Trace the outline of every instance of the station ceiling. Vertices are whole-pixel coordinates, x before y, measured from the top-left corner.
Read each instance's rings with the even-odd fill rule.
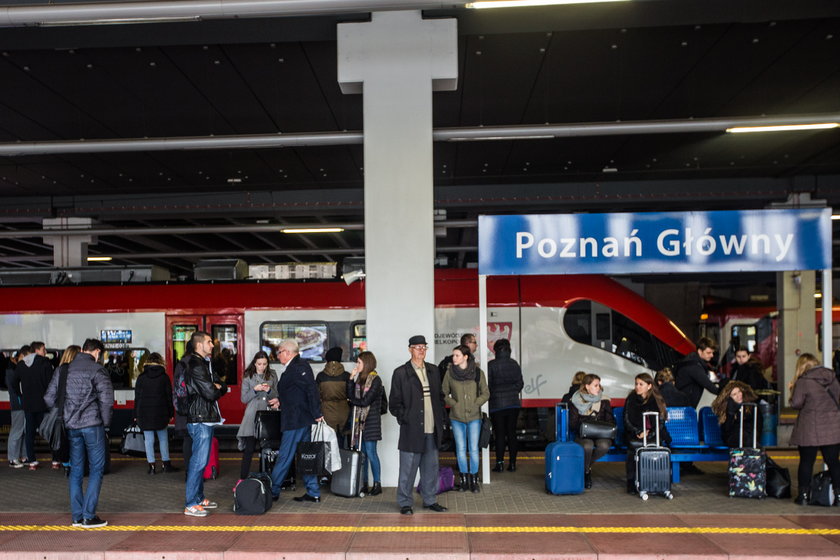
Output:
[[[58,141],[142,139],[362,131],[362,97],[342,94],[337,83],[336,23],[368,19],[364,14],[127,25],[0,28],[0,236],[0,261],[3,269],[52,266],[52,250],[35,231],[48,217],[91,217],[103,230],[89,254],[114,256],[113,265],[157,264],[177,275],[188,274],[198,258],[237,257],[252,263],[325,261],[363,255],[363,150],[360,144],[309,147],[9,155],[14,145]],[[821,200],[840,206],[840,130],[738,135],[691,131],[691,123],[711,119],[840,114],[840,3],[835,1],[639,0],[629,3],[481,11],[459,9],[427,11],[424,16],[458,18],[458,90],[434,93],[434,129],[579,123],[674,122],[679,132],[574,136],[545,139],[434,143],[435,205],[442,225],[437,240],[440,265],[465,266],[477,260],[477,216],[482,213],[646,211],[762,208],[789,200]],[[287,235],[276,230],[288,224],[356,224],[342,234]]]

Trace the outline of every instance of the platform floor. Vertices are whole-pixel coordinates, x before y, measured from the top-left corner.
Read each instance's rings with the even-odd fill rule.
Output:
[[[518,472],[498,475],[477,494],[449,492],[439,498],[450,510],[444,514],[424,513],[418,496],[415,516],[399,516],[394,489],[386,488],[381,496],[351,499],[333,496],[325,489],[322,504],[300,504],[289,499],[303,491],[285,493],[267,516],[245,517],[232,514],[232,488],[238,469],[238,456],[223,454],[220,479],[206,482],[206,494],[221,506],[205,519],[183,517],[183,473],[146,475],[145,460],[113,456],[113,473],[105,477],[98,513],[110,523],[105,529],[87,530],[70,527],[66,480],[62,472],[43,467],[34,472],[0,467],[0,558],[29,558],[33,560],[134,558],[183,559],[340,558],[427,559],[506,558],[539,560],[551,558],[840,558],[840,508],[801,507],[788,500],[746,500],[727,497],[725,463],[702,463],[704,475],[687,476],[674,488],[675,500],[653,497],[646,502],[624,492],[623,463],[596,465],[593,489],[576,496],[548,496],[543,489],[543,461],[540,453],[525,453],[520,459]],[[795,472],[797,454],[781,450],[770,455]]]

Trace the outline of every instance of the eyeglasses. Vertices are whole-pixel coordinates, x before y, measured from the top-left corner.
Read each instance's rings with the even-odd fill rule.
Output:
[[[414,345],[409,348],[411,348],[418,351],[426,351],[428,347],[427,345]]]

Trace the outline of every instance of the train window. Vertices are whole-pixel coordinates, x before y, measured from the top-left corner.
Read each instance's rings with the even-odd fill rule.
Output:
[[[366,323],[362,321],[352,323],[352,350],[350,358],[351,363],[355,361],[360,353],[367,350],[366,331]]]
[[[581,300],[575,302],[568,307],[564,319],[564,328],[569,336],[576,341],[585,344],[592,345],[591,330],[591,302],[587,300]]]
[[[238,384],[238,345],[239,335],[237,325],[224,324],[222,325],[213,325],[210,332],[214,342],[213,352],[211,362],[213,370],[219,377],[223,381],[228,385],[234,385]]]
[[[285,339],[294,338],[299,344],[301,357],[310,361],[320,363],[325,361],[325,354],[328,347],[328,328],[326,322],[277,322],[269,321],[261,324],[260,329],[260,345],[262,350],[268,353],[273,361],[277,361],[277,350],[280,343]]]
[[[146,348],[106,348],[105,352],[101,356],[104,366],[110,377],[112,384],[115,389],[129,389],[135,386],[137,378],[142,371],[146,360],[151,352]]]
[[[633,321],[621,314],[613,311],[612,315],[613,323],[613,352],[645,367],[654,368],[656,359],[655,350],[650,333]]]
[[[171,336],[171,348],[172,354],[171,359],[171,363],[174,364],[180,360],[184,355],[186,351],[186,346],[193,333],[197,331],[198,327],[194,324],[175,324],[170,328],[172,329]]]
[[[756,345],[756,329],[755,324],[736,324],[731,327],[731,345],[734,350],[736,350],[741,347],[745,347],[751,353],[755,351]]]

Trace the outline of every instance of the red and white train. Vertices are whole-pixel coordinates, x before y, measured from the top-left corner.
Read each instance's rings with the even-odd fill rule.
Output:
[[[316,372],[322,368],[326,349],[342,346],[349,370],[359,349],[366,347],[364,286],[359,283],[348,286],[339,281],[249,282],[32,287],[0,287],[0,350],[9,355],[32,340],[43,340],[55,354],[70,344],[80,344],[88,337],[102,338],[109,352],[104,359],[114,381],[117,416],[130,416],[133,405],[133,384],[150,352],[162,353],[171,376],[173,363],[181,356],[190,333],[198,329],[208,331],[219,344],[214,364],[223,371],[233,389],[219,403],[228,423],[238,423],[242,414],[238,388],[244,370],[256,350],[274,348],[283,338],[296,337]],[[695,347],[682,332],[666,317],[635,292],[604,276],[530,276],[489,278],[488,283],[488,334],[478,335],[478,284],[475,270],[437,270],[435,281],[436,330],[434,350],[437,361],[450,351],[463,333],[472,332],[491,349],[496,338],[509,338],[524,375],[523,405],[532,408],[552,406],[567,391],[575,371],[598,372],[610,397],[623,398],[632,387],[634,374],[672,364]],[[9,408],[8,393],[1,391],[0,410]],[[387,372],[400,364],[382,364],[379,369]]]

